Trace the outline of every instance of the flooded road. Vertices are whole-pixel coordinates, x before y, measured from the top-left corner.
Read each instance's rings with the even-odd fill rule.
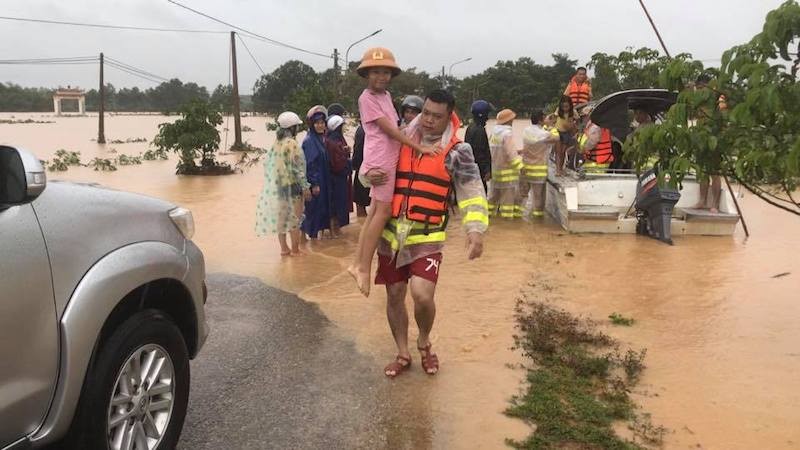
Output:
[[[438,314],[432,342],[442,361],[442,372],[434,378],[423,375],[415,355],[415,371],[389,384],[400,393],[396,407],[409,422],[418,421],[424,436],[397,436],[398,447],[468,448],[502,448],[505,437],[520,438],[528,434],[528,426],[501,415],[509,396],[518,392],[524,372],[506,367],[522,360],[510,348],[514,331],[513,308],[521,287],[545,279],[552,288],[540,293],[567,310],[603,321],[613,311],[636,319],[634,327],[603,327],[631,348],[647,348],[646,369],[634,397],[655,422],[671,430],[665,438],[666,448],[773,449],[800,448],[800,238],[800,219],[767,206],[748,193],[741,202],[752,234],[747,240],[739,229],[734,237],[677,237],[673,247],[632,235],[568,235],[553,223],[492,222],[483,259],[467,262],[462,232],[454,227],[449,235],[437,295]],[[106,186],[164,198],[193,210],[197,231],[195,239],[205,253],[209,271],[252,276],[317,304],[344,339],[352,340],[359,352],[389,363],[395,350],[385,320],[385,294],[378,288],[368,300],[359,295],[345,270],[354,250],[359,225],[346,226],[344,240],[310,242],[303,257],[280,260],[276,239],[256,239],[253,229],[256,197],[262,181],[260,165],[241,175],[221,177],[181,177],[174,175],[175,161],[149,161],[108,173],[73,167],[64,173],[49,172],[50,179],[96,182]],[[55,120],[52,124],[0,124],[0,142],[27,148],[45,160],[60,148],[81,152],[84,163],[96,156],[137,155],[149,144],[95,144],[97,117],[56,118],[38,114],[16,114],[16,119]],[[165,116],[115,116],[106,118],[106,139],[151,138]],[[242,122],[257,131],[242,135],[253,145],[267,147],[275,134],[264,131],[264,118],[246,117]],[[374,367],[375,377],[383,377],[381,365]],[[517,120],[515,132],[526,125]]]

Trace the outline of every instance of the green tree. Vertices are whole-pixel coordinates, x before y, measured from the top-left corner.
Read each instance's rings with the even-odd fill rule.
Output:
[[[646,88],[663,88],[659,75],[664,71],[671,60],[667,57],[660,54],[658,50],[643,47],[636,50],[629,48],[617,55],[610,55],[603,53],[595,53],[587,65],[594,70],[594,76],[592,82],[593,93],[598,99],[606,95],[622,90]],[[674,60],[689,62],[699,71],[703,65],[696,62],[692,62],[691,54],[683,53],[675,56]]]
[[[220,164],[215,159],[215,152],[219,149],[220,137],[217,127],[222,123],[222,115],[206,101],[193,99],[179,109],[181,118],[172,123],[160,123],[159,131],[152,142],[156,149],[161,152],[170,151],[177,153],[180,159],[177,168],[177,174],[208,174],[231,173],[230,167],[226,164]],[[197,157],[201,159],[200,166],[195,165]]]
[[[193,82],[189,82],[184,84],[180,79],[174,78],[155,87],[147,90],[147,95],[150,105],[153,110],[167,113],[179,110],[184,105],[193,100],[208,101],[209,95],[205,87],[202,87]]]
[[[52,111],[53,105],[52,98],[53,90],[44,88],[25,88],[15,84],[9,83],[0,83],[0,111],[9,112]]]
[[[692,171],[702,178],[717,174],[733,178],[764,201],[800,216],[800,205],[794,195],[800,181],[800,85],[797,78],[797,68],[800,64],[800,56],[792,62],[789,46],[800,39],[800,5],[794,0],[789,0],[768,14],[762,31],[747,43],[732,48],[723,53],[717,76],[703,89],[693,89],[690,85],[700,63],[679,59],[671,61],[660,75],[660,84],[667,88],[681,91],[677,102],[668,113],[663,123],[641,129],[628,138],[625,157],[641,168],[651,157],[657,157],[663,183],[668,175],[670,183],[677,184]],[[727,108],[719,107],[719,96],[724,96]]]
[[[253,104],[256,111],[260,112],[279,113],[290,97],[297,91],[311,86],[319,82],[319,76],[313,68],[302,62],[296,60],[292,60],[285,63],[269,74],[263,76],[256,81],[253,90]]]
[[[232,103],[233,95],[232,90],[232,85],[225,85],[219,84],[213,92],[210,98],[210,102],[212,106],[226,114],[230,114],[232,110]]]

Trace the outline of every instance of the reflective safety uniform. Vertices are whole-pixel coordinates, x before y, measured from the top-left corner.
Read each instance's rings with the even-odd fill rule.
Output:
[[[578,142],[585,159],[583,166],[584,170],[588,173],[605,173],[609,166],[614,161],[613,150],[613,143],[610,130],[588,122]]]
[[[546,130],[541,125],[532,125],[523,130],[523,149],[521,153],[523,165],[521,169],[517,204],[521,209],[523,216],[544,217],[547,170],[547,161],[554,143],[559,140],[557,130],[553,132]],[[530,210],[526,211],[527,198],[531,192],[533,197]]]
[[[452,202],[451,191],[456,194],[465,232],[486,232],[489,222],[486,197],[479,170],[469,145],[460,141],[456,136],[460,123],[456,115],[452,113],[451,122],[441,138],[441,147],[445,150],[438,155],[418,155],[409,147],[402,147],[398,165],[392,207],[392,217],[383,231],[378,248],[379,254],[390,258],[392,264],[398,268],[411,264],[420,259],[441,253],[445,242],[448,219],[448,208]],[[409,126],[408,134],[418,142],[421,138],[419,120],[415,119]]]
[[[579,104],[588,103],[592,97],[592,91],[591,84],[588,79],[584,82],[580,84],[577,83],[574,76],[573,76],[566,88],[564,94],[570,97],[574,106]]]
[[[517,203],[519,184],[520,171],[523,165],[521,156],[514,147],[512,127],[508,125],[495,125],[489,138],[489,143],[492,156],[492,167],[491,184],[489,194],[489,216],[498,216],[504,218],[515,218],[522,217],[522,209]]]

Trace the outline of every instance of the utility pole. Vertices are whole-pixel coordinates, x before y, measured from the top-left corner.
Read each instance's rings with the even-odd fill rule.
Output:
[[[234,118],[234,132],[235,140],[231,149],[238,150],[243,148],[241,129],[240,106],[240,100],[238,86],[238,76],[235,38],[236,36],[235,31],[231,31],[231,50],[232,84],[232,106]]]
[[[441,77],[442,81],[442,88],[445,89],[446,87],[445,68],[444,64],[442,67]]]
[[[104,76],[104,55],[101,51],[99,62],[99,105],[98,109],[99,113],[98,134],[97,144],[105,144],[106,142],[104,134],[104,107],[105,99]]]
[[[663,40],[658,30],[643,1],[644,0],[638,0],[657,37],[667,57],[671,60],[671,56],[665,45]]]
[[[339,57],[338,49],[334,48],[333,54],[334,62],[334,77],[333,81],[334,85],[332,90],[340,95],[342,94],[340,89],[341,89],[339,81],[340,74]]]

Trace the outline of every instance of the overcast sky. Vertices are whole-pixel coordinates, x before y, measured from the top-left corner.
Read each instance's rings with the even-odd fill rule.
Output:
[[[431,73],[467,57],[473,60],[453,67],[454,76],[475,74],[499,61],[527,56],[542,64],[551,63],[550,53],[562,52],[584,64],[594,52],[618,53],[629,46],[659,48],[659,44],[637,0],[574,0],[570,1],[508,0],[501,2],[465,0],[457,1],[409,0],[397,1],[335,0],[177,0],[186,5],[253,32],[309,50],[329,54],[337,47],[342,54],[351,43],[380,28],[383,32],[352,49],[350,59],[357,60],[369,45],[382,45],[394,51],[402,68],[416,67]],[[212,89],[218,84],[228,82],[229,34],[196,34],[109,30],[0,20],[0,59],[67,57],[104,54],[166,78],[195,81]],[[709,65],[716,65],[723,50],[746,41],[761,30],[767,12],[782,4],[782,0],[649,0],[645,1],[671,53],[689,52]],[[0,15],[53,20],[135,26],[231,31],[229,28],[163,0],[0,0]],[[53,66],[0,66],[0,81],[32,86],[76,85],[87,88],[97,86],[97,71],[93,65]],[[332,60],[246,38],[246,42],[267,74],[288,59],[299,59],[319,70],[332,66]],[[237,49],[241,94],[248,94],[261,73],[241,44]],[[108,67],[105,80],[117,86],[153,87],[152,83]]]

